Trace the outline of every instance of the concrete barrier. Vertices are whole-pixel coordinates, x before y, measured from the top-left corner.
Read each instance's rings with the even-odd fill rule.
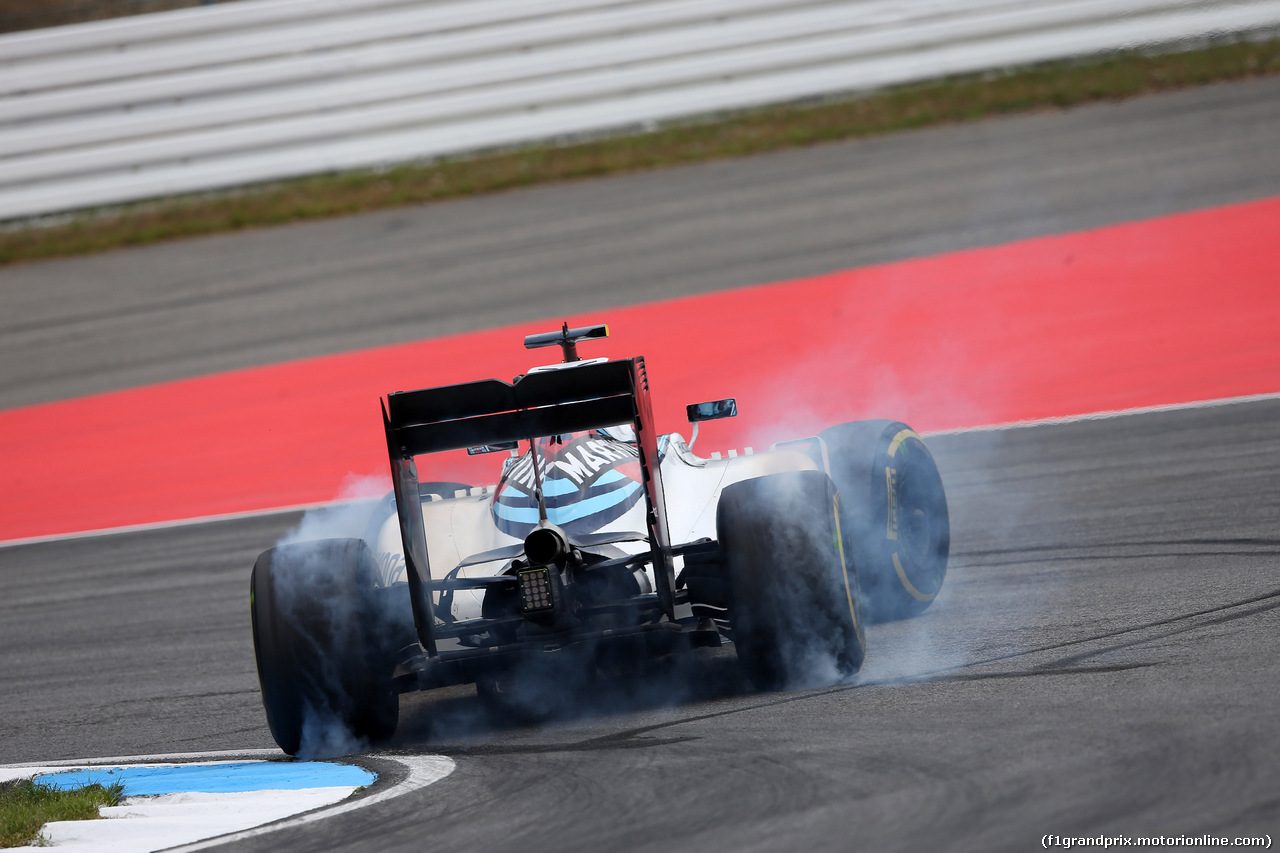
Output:
[[[796,0],[473,0],[469,2],[406,3],[401,0],[245,0],[239,2],[0,36],[0,220],[325,172],[382,165],[633,127],[711,112],[862,90],[945,75],[1192,38],[1280,26],[1280,0],[1049,0],[1033,3],[1004,0],[843,0],[837,3]]]

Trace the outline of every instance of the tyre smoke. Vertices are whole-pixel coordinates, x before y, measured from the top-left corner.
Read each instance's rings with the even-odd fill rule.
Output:
[[[391,487],[387,475],[358,475],[350,472],[345,478],[334,500],[323,506],[307,510],[297,525],[289,531],[276,543],[276,547],[302,542],[335,538],[364,538],[371,513],[377,501],[383,498]]]
[[[833,305],[829,322],[844,323],[848,332],[841,340],[816,347],[795,341],[772,375],[754,379],[755,389],[741,400],[742,415],[760,425],[750,433],[756,447],[814,435],[838,423],[878,418],[902,421],[920,431],[938,466],[951,515],[951,550],[945,583],[921,614],[878,622],[867,627],[867,661],[850,683],[887,682],[917,679],[976,660],[990,653],[986,627],[1005,617],[997,603],[965,597],[966,576],[982,571],[981,562],[965,555],[977,538],[987,547],[1024,542],[1026,507],[1002,500],[999,512],[991,511],[990,497],[1001,493],[1004,433],[992,431],[980,442],[946,436],[931,437],[928,431],[999,422],[1009,397],[1006,367],[970,352],[972,334],[932,340],[888,339],[885,330],[910,328],[890,293],[861,293],[851,290],[846,304]],[[865,494],[841,495],[846,527],[869,523]],[[815,665],[794,686],[819,686],[840,680],[830,667]],[[865,573],[865,566],[854,552],[855,571]],[[991,306],[993,320],[1001,314],[1000,306]],[[1052,493],[1036,498],[1052,503]],[[915,282],[901,281],[897,286],[912,287]]]
[[[368,750],[370,742],[353,731],[354,709],[345,697],[368,686],[351,670],[376,663],[370,659],[353,668],[351,659],[334,659],[336,655],[377,642],[378,626],[391,623],[391,614],[377,614],[378,598],[361,595],[360,578],[350,576],[364,568],[362,561],[351,562],[359,552],[353,544],[365,538],[370,517],[387,489],[387,477],[348,475],[333,503],[307,511],[296,526],[279,539],[275,547],[273,598],[278,621],[289,623],[287,636],[278,655],[275,676],[297,695],[305,695],[301,710],[299,758],[324,758]],[[351,544],[334,548],[344,541]]]
[[[304,711],[302,728],[301,745],[296,755],[299,760],[314,760],[331,758],[367,752],[371,746],[367,740],[356,736],[348,725],[330,707],[318,708],[308,703]]]

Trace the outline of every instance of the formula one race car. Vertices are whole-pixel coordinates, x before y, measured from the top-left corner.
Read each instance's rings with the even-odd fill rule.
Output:
[[[394,490],[373,513],[363,539],[332,539],[278,546],[261,554],[252,572],[251,605],[256,660],[270,730],[285,753],[298,754],[310,723],[336,720],[354,736],[376,742],[395,732],[399,693],[474,682],[480,697],[500,708],[517,708],[536,672],[543,692],[617,667],[731,641],[745,676],[760,690],[849,677],[864,661],[866,621],[904,618],[925,609],[942,587],[949,545],[948,510],[938,469],[920,437],[903,423],[881,420],[847,423],[761,452],[698,457],[692,450],[700,422],[737,415],[733,398],[689,405],[692,439],[656,434],[644,358],[579,360],[576,344],[608,335],[602,325],[560,331],[525,338],[526,348],[560,345],[564,361],[532,369],[512,382],[489,380],[387,395],[383,415]],[[492,463],[493,486],[420,479],[415,457]]]

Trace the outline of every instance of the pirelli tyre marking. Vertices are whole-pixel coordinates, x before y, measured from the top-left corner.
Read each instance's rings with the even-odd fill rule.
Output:
[[[897,470],[892,467],[885,467],[885,474],[887,499],[886,538],[893,541],[898,541],[898,512],[897,489]]]

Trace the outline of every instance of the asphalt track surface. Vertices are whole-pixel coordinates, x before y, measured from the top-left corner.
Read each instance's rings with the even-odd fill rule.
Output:
[[[444,753],[458,762],[450,778],[404,798],[237,846],[246,850],[661,850],[1030,849],[1043,834],[1276,834],[1280,826],[1280,737],[1276,732],[1280,650],[1280,399],[999,432],[974,432],[933,438],[953,510],[953,555],[944,592],[924,617],[870,628],[863,683],[789,694],[751,695],[734,680],[731,655],[698,659],[698,666],[595,695],[577,716],[541,726],[506,725],[487,716],[470,690],[404,697],[395,750]],[[4,551],[0,709],[4,761],[270,746],[255,684],[246,594],[248,565],[295,519],[275,517],[12,548]]]
[[[236,849],[538,850],[1029,849],[1044,835],[1276,834],[1280,827],[1279,649],[1280,641],[1280,401],[1270,400],[997,432],[975,432],[932,438],[953,509],[953,560],[943,595],[921,619],[871,628],[862,684],[761,696],[742,690],[726,654],[594,697],[575,717],[522,727],[486,716],[469,691],[405,698],[395,750],[445,753],[459,762],[452,776],[422,792]],[[22,329],[7,311],[2,345],[34,354],[20,364],[5,354],[4,406],[282,358],[528,316],[511,287],[561,281],[532,311],[542,316],[591,298],[604,305],[830,269],[1276,194],[1280,80],[1271,80],[616,180],[3,271],[5,301],[21,298]],[[246,592],[249,565],[298,517],[271,516],[0,549],[0,762],[270,746],[254,677]],[[414,223],[457,229],[453,264],[431,256]],[[367,272],[369,311],[352,321],[339,282]],[[268,347],[255,330],[281,324],[293,304],[297,329]],[[453,283],[430,299],[420,273],[433,268]],[[565,204],[578,230],[536,216]],[[261,272],[256,289],[237,290],[235,270]],[[606,269],[625,278],[616,290],[595,289]],[[378,325],[406,300],[415,316]],[[462,269],[469,251],[480,269]]]

